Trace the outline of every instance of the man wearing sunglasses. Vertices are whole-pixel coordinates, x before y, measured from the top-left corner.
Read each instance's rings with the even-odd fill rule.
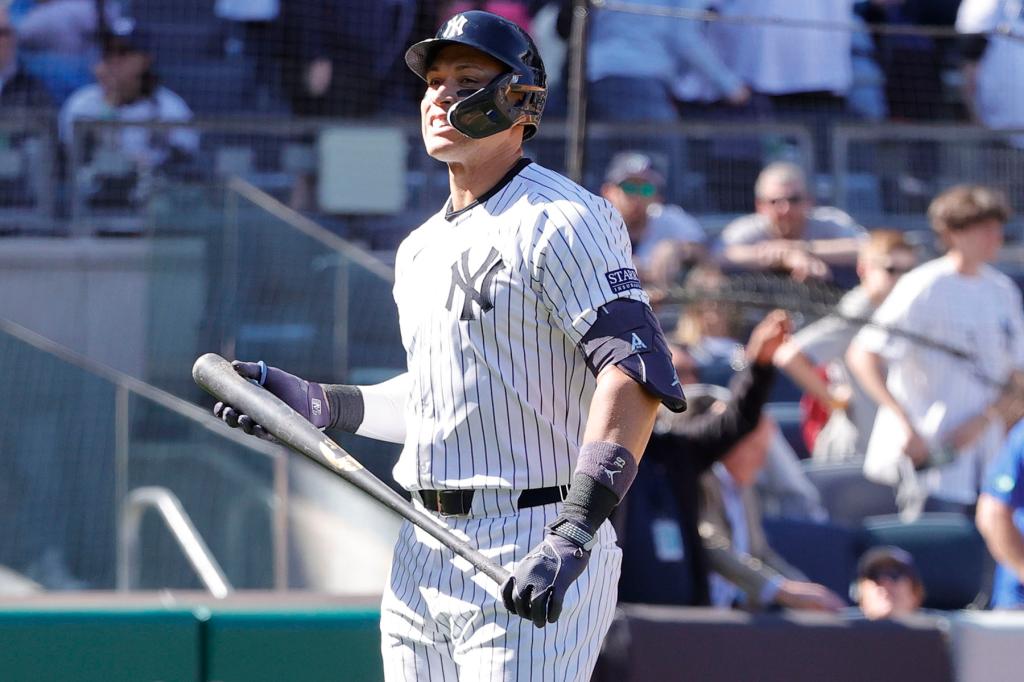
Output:
[[[680,206],[662,203],[664,178],[649,155],[635,151],[625,151],[616,155],[609,165],[600,193],[622,214],[632,246],[633,260],[642,282],[654,299],[674,283],[684,265],[698,261],[705,255],[705,234],[700,224]]]
[[[872,231],[862,247],[857,262],[857,273],[861,283],[841,299],[833,313],[803,328],[783,345],[773,359],[775,364],[803,389],[805,395],[823,405],[829,419],[817,424],[820,431],[808,446],[816,460],[847,461],[863,458],[876,413],[876,405],[851,378],[843,360],[846,350],[861,326],[857,321],[869,318],[892,290],[900,276],[914,267],[917,262],[916,253],[900,231],[882,229]],[[826,368],[828,377],[823,377],[818,368]]]
[[[851,266],[855,263],[860,244],[866,235],[865,230],[843,211],[832,207],[815,207],[803,170],[794,163],[776,161],[763,169],[755,183],[755,213],[736,219],[722,231],[715,252],[724,263],[740,268],[785,272],[797,281],[832,279],[834,266]]]

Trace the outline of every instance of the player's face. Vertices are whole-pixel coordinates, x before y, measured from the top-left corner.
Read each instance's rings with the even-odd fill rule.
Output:
[[[471,139],[459,132],[448,123],[447,112],[455,103],[490,83],[498,75],[507,70],[500,62],[473,48],[462,45],[450,45],[440,50],[426,73],[427,88],[421,104],[421,130],[427,152],[433,157],[446,162],[463,161],[467,150],[495,143],[509,134],[507,130],[480,140]]]
[[[811,199],[805,187],[799,183],[785,182],[774,182],[763,188],[762,195],[756,199],[756,211],[767,217],[779,238],[798,239],[802,236],[811,204]]]

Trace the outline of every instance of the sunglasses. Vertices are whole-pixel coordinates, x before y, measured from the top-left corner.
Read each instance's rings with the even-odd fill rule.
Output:
[[[913,268],[901,267],[893,265],[888,265],[883,268],[889,275],[896,276],[903,275],[909,272]]]
[[[803,203],[806,199],[805,195],[798,193],[783,197],[761,199],[765,202],[773,206],[778,206],[785,202],[792,205]]]
[[[888,579],[893,582],[897,582],[903,579],[908,579],[912,576],[907,569],[896,567],[887,567],[883,568],[877,569],[868,572],[864,577],[876,583],[881,583],[883,580]]]
[[[657,187],[652,183],[632,182],[626,181],[618,184],[621,190],[629,195],[639,196],[647,198],[654,197],[657,193]]]

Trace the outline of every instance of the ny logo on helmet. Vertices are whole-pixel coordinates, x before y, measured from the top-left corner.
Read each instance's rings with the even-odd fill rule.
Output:
[[[503,262],[498,251],[492,247],[480,267],[475,272],[470,272],[469,259],[470,250],[464,252],[459,261],[452,264],[452,283],[446,304],[446,308],[451,312],[455,295],[456,288],[462,289],[465,297],[460,317],[463,321],[476,320],[473,307],[474,302],[480,307],[481,313],[485,313],[494,308],[490,293],[491,285],[495,276],[502,267]],[[479,288],[474,288],[474,283],[482,277]]]
[[[463,34],[464,27],[468,20],[465,16],[460,14],[451,18],[447,23],[441,37],[444,39],[450,39]]]

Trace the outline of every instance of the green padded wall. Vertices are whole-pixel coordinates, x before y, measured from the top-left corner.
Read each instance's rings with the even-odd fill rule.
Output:
[[[374,682],[383,679],[380,649],[379,610],[247,610],[226,611],[217,607],[206,622],[207,679],[213,682],[279,682],[288,680],[346,682]]]
[[[128,682],[192,682],[202,679],[201,624],[190,609],[174,610],[56,610],[2,609],[0,613],[0,679],[4,682]]]

